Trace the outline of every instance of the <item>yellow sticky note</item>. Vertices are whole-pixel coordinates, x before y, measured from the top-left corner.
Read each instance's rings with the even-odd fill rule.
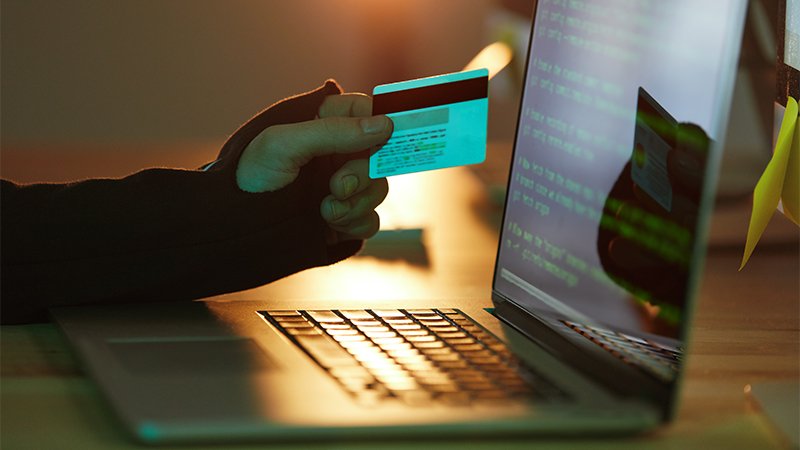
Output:
[[[785,215],[797,223],[798,209],[798,165],[800,156],[798,156],[798,141],[800,135],[797,131],[798,113],[798,104],[794,98],[788,97],[786,108],[773,155],[764,172],[755,187],[753,199],[753,206],[743,258],[739,270],[744,268],[778,204],[783,199]]]
[[[800,125],[796,125],[791,149],[787,163],[787,168],[785,176],[781,202],[783,207],[783,213],[796,224],[800,226]],[[800,122],[800,116],[797,121]]]

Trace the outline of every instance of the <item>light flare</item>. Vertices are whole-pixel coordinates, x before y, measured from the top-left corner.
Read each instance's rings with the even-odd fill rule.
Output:
[[[491,79],[511,62],[513,55],[513,50],[509,45],[502,41],[498,41],[487,46],[478,53],[467,65],[463,70],[466,71],[484,68],[488,69],[489,73],[489,79]]]

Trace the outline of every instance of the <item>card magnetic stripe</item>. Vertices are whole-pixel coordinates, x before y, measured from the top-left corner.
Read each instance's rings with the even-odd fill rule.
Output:
[[[675,119],[658,104],[644,89],[640,88],[637,103],[637,120],[643,120],[655,132],[671,147],[675,147],[676,143],[675,129],[677,124]]]
[[[484,76],[469,79],[397,91],[374,95],[373,100],[373,115],[386,114],[419,109],[467,101],[485,98],[488,96],[488,78]]]

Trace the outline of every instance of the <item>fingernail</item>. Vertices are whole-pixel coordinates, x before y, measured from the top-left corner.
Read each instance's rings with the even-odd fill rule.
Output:
[[[361,119],[360,122],[361,127],[364,133],[369,134],[377,134],[385,131],[388,126],[389,121],[387,117],[382,115]]]
[[[348,206],[346,203],[335,200],[331,200],[329,203],[329,208],[332,220],[338,219],[346,214],[348,210]]]
[[[342,187],[345,197],[350,196],[356,189],[358,185],[358,178],[354,175],[347,175],[342,178]]]

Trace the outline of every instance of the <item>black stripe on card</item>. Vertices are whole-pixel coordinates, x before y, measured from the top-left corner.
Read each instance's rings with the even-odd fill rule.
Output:
[[[488,76],[482,76],[459,81],[379,94],[373,96],[373,115],[385,114],[419,109],[484,98],[488,97]]]

